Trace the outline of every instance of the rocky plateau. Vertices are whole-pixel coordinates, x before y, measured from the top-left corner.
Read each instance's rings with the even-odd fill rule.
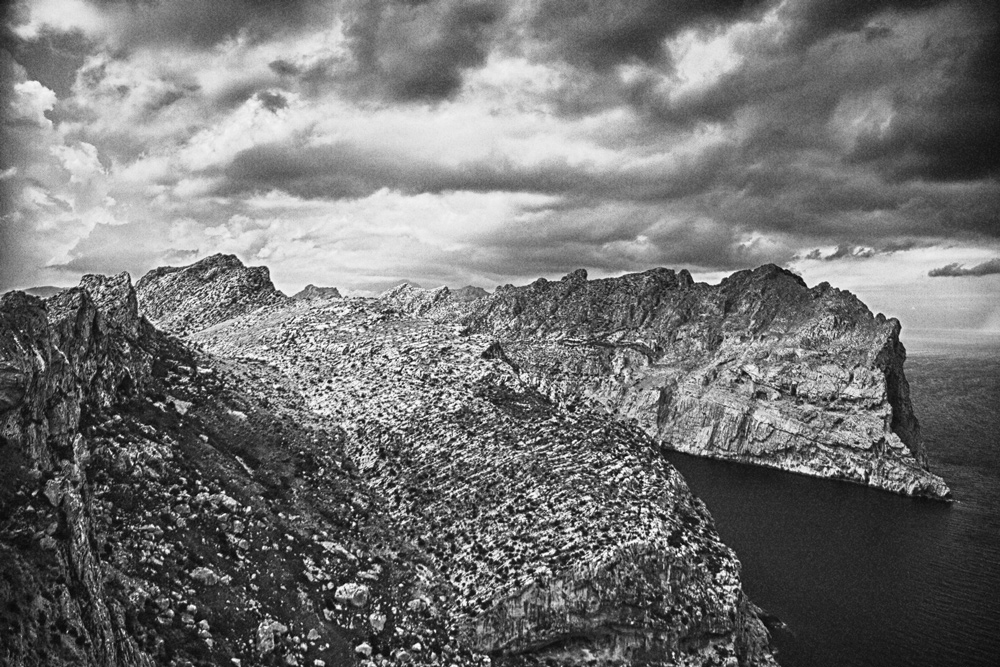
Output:
[[[720,540],[708,511],[661,454],[664,447],[940,498],[950,495],[943,481],[927,471],[918,422],[910,406],[897,321],[873,315],[853,296],[825,285],[807,288],[798,277],[771,266],[736,274],[714,287],[665,269],[593,282],[580,270],[561,281],[498,289],[424,290],[403,284],[378,298],[340,297],[334,288],[314,288],[289,299],[273,287],[266,269],[219,254],[191,265],[153,270],[133,286],[128,275],[85,277],[80,286],[41,299],[14,291],[0,300],[0,665],[309,665],[710,665],[750,667],[776,664],[762,613],[742,592],[739,560]]]

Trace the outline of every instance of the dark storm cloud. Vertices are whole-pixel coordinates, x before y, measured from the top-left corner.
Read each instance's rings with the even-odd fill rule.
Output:
[[[342,142],[332,146],[302,148],[276,144],[262,145],[240,152],[225,169],[218,193],[227,195],[278,188],[304,198],[341,199],[365,197],[384,187],[409,194],[438,193],[449,191],[494,192],[527,192],[570,196],[592,200],[606,199],[642,202],[670,201],[707,191],[724,172],[726,147],[706,151],[695,158],[680,161],[667,167],[634,169],[594,169],[572,166],[566,160],[553,158],[528,167],[504,160],[476,160],[450,166],[404,155],[384,154],[354,143]]]
[[[649,63],[663,57],[662,45],[665,38],[676,34],[687,27],[708,27],[728,22],[751,13],[757,8],[767,5],[769,1],[725,0],[585,0],[542,0],[531,26],[538,38],[555,48],[557,55],[569,62],[601,69],[634,59]]]
[[[480,273],[507,276],[515,280],[530,280],[539,275],[560,275],[581,267],[609,273],[645,270],[655,266],[671,266],[710,267],[729,270],[751,267],[768,262],[784,263],[792,259],[794,254],[789,248],[777,247],[764,248],[759,243],[742,241],[739,230],[694,216],[667,215],[655,205],[633,205],[623,202],[591,207],[567,207],[548,212],[540,219],[533,217],[513,221],[499,228],[477,236],[475,247],[454,252],[451,261]]]
[[[789,4],[783,13],[785,20],[789,22],[789,41],[796,46],[805,46],[835,33],[864,31],[869,38],[885,36],[887,29],[883,26],[867,26],[868,22],[889,12],[904,14],[923,11],[936,5],[946,4],[952,0],[800,0]]]
[[[1000,37],[994,32],[975,36],[960,55],[942,64],[950,67],[953,76],[935,90],[899,90],[896,97],[901,109],[885,133],[861,137],[849,156],[852,162],[873,164],[890,177],[897,179],[922,178],[945,181],[990,178],[1000,174]],[[953,50],[953,43],[944,47]]]
[[[957,263],[954,263],[932,270],[927,274],[931,277],[962,277],[971,276],[976,277],[1000,274],[1000,257],[967,268]]]
[[[266,91],[262,91],[257,94],[258,99],[264,108],[273,113],[288,106],[288,101],[282,94]]]
[[[12,52],[17,61],[26,68],[28,79],[36,80],[55,92],[60,99],[70,95],[77,71],[96,47],[83,33],[78,31],[66,33],[43,29],[36,39],[28,40],[16,39],[12,41]]]
[[[362,86],[378,85],[391,98],[402,101],[446,99],[461,87],[463,70],[483,65],[492,45],[493,27],[504,17],[507,10],[507,2],[465,2],[457,0],[361,0],[350,14],[345,31],[362,77]]]
[[[287,30],[296,30],[315,25],[316,21],[332,18],[330,12],[338,3],[316,0],[115,0],[98,0],[95,4],[109,11],[109,18],[113,16],[116,24],[115,36],[118,46],[128,48],[167,43],[182,43],[199,48],[208,48],[240,33],[251,39],[266,39]]]

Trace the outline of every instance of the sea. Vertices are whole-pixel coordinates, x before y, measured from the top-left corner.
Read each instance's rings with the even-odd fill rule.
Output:
[[[742,564],[744,588],[753,601],[785,624],[772,635],[782,667],[953,667],[1000,666],[1000,333],[904,329],[901,339],[909,352],[905,367],[915,411],[921,423],[931,470],[946,479],[956,500],[951,504],[906,498],[860,486],[671,453],[667,456],[711,510],[722,539],[735,550]]]

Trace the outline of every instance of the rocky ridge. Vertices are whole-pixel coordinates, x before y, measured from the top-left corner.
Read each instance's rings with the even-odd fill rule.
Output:
[[[450,291],[399,286],[382,299],[304,300],[272,304],[190,334],[190,340],[212,357],[239,367],[268,368],[320,420],[346,430],[345,448],[410,556],[422,554],[421,582],[426,593],[406,606],[437,619],[446,636],[498,664],[599,664],[772,665],[766,628],[739,586],[739,563],[717,536],[708,513],[644,433],[600,411],[557,405],[523,382],[503,351],[486,336],[459,336],[459,327],[412,315],[447,302]],[[367,642],[374,663],[414,661],[435,665],[442,655],[441,643],[421,640],[403,653]],[[406,307],[386,307],[386,298]]]
[[[689,453],[855,482],[898,493],[935,498],[951,497],[946,483],[927,469],[919,423],[912,410],[903,366],[905,358],[898,320],[873,315],[855,296],[824,283],[809,289],[798,276],[772,265],[733,274],[717,286],[695,283],[688,272],[660,269],[603,280],[589,280],[582,269],[554,282],[541,279],[525,287],[504,286],[488,297],[464,304],[439,298],[421,313],[434,319],[461,322],[469,333],[487,335],[498,341],[531,385],[557,401],[588,400],[621,419],[633,419],[663,446]],[[405,301],[387,293],[385,302],[405,309],[422,298],[411,293]]]
[[[155,325],[179,335],[196,331],[264,306],[283,302],[289,298],[273,287],[267,267],[246,267],[233,255],[216,254],[188,266],[156,268],[143,276],[136,285],[136,291],[145,316]]]
[[[265,363],[216,359],[154,329],[137,311],[137,299],[127,273],[112,278],[86,276],[81,285],[44,302],[19,292],[0,297],[0,604],[0,664],[32,666],[87,665],[313,665],[378,664],[481,665],[485,657],[465,645],[424,600],[435,600],[435,589],[426,576],[428,558],[419,548],[402,541],[345,450],[345,432],[307,407],[287,377]]]
[[[318,298],[322,299],[337,298],[343,298],[337,287],[320,287],[310,284],[291,297],[294,299],[313,299]]]

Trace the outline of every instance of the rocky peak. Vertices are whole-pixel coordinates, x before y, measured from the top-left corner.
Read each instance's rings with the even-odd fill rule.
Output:
[[[150,321],[162,329],[179,334],[189,334],[262,307],[283,302],[288,298],[275,288],[266,267],[247,267],[234,255],[215,254],[190,265],[181,267],[162,267],[151,271],[141,278],[136,286],[140,308]]]
[[[450,290],[450,299],[457,301],[472,301],[489,296],[489,293],[484,288],[476,286],[469,285],[461,288]]]
[[[318,299],[343,298],[337,287],[320,287],[310,284],[291,297],[298,300],[305,299]]]

